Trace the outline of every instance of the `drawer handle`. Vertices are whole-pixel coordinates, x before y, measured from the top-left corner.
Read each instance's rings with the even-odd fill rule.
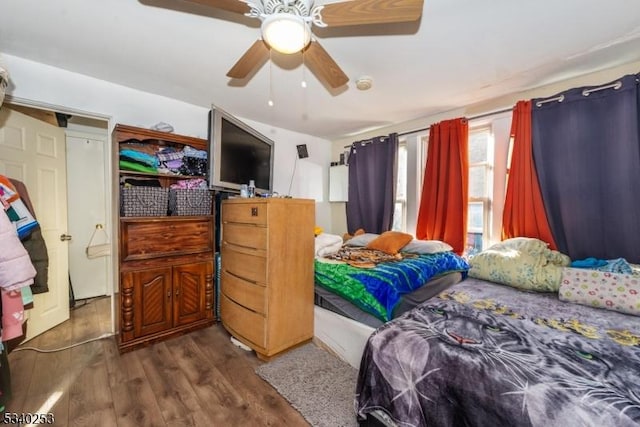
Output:
[[[252,207],[251,210],[251,216],[256,217],[254,216],[258,216],[258,208],[256,207]]]

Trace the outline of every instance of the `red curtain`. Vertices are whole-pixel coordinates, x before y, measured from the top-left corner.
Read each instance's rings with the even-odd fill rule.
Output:
[[[464,117],[441,122],[430,127],[427,161],[417,222],[416,238],[426,240],[441,240],[451,245],[456,253],[462,254],[466,245],[467,215],[468,205],[468,122]]]
[[[528,237],[537,238],[548,243],[551,249],[557,249],[547,218],[542,198],[532,152],[531,111],[532,101],[519,101],[514,108],[511,129],[511,136],[513,140],[512,156],[507,185],[502,227],[502,239],[517,237]]]

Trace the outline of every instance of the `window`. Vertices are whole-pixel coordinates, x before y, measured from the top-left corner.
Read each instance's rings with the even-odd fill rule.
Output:
[[[467,257],[472,255],[500,240],[503,208],[505,193],[507,159],[509,146],[509,137],[512,113],[508,111],[470,120],[469,143],[469,189],[467,233]],[[414,233],[416,224],[425,172],[429,133],[427,129],[404,135],[400,142],[401,146],[398,158],[398,179],[396,211],[394,218],[394,230]],[[402,226],[398,218],[403,218],[404,228]]]
[[[392,230],[406,232],[407,204],[407,146],[406,141],[400,141],[398,149],[398,156],[397,161],[398,165],[397,170],[396,194]]]
[[[396,201],[395,206],[393,230],[400,231],[411,234],[415,233],[418,212],[426,160],[426,148],[428,144],[428,131],[422,130],[401,135],[399,142],[398,161],[398,175],[396,191]]]
[[[493,138],[489,127],[470,129],[469,136],[469,194],[467,226],[467,242],[465,252],[467,256],[472,256],[480,251],[485,247],[485,243],[490,239],[490,229],[493,171]]]

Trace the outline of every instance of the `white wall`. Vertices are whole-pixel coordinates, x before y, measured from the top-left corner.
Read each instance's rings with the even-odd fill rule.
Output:
[[[245,122],[275,142],[275,148],[273,189],[281,195],[288,195],[301,198],[308,198],[316,200],[316,224],[322,227],[327,233],[331,230],[331,209],[328,200],[328,174],[331,155],[331,143],[327,140],[283,129],[270,126],[257,122],[240,118]],[[306,144],[309,157],[305,159],[298,159],[296,145]]]
[[[117,123],[143,127],[149,127],[161,121],[172,124],[175,133],[203,138],[207,138],[209,106],[203,107],[141,91],[6,54],[1,54],[2,62],[10,74],[10,83],[6,93],[18,102],[25,102],[54,107],[63,107],[67,110],[102,117],[109,120],[109,134]],[[291,194],[295,197],[316,198],[316,223],[326,229],[331,226],[331,213],[328,203],[328,169],[331,147],[329,141],[267,125],[239,118],[273,140],[275,144],[274,173],[274,190],[287,195],[297,156],[295,145],[307,143],[309,158],[297,162]],[[213,105],[217,100],[211,99]]]

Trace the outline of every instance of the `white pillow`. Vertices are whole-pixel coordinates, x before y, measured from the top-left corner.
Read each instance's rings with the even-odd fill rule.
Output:
[[[367,246],[370,242],[379,237],[379,234],[371,233],[365,233],[353,237],[344,243],[347,246]]]
[[[640,274],[613,273],[581,268],[562,268],[562,279],[559,291],[559,300],[616,311],[640,317]]]
[[[402,248],[400,252],[407,252],[419,254],[431,254],[443,252],[452,251],[453,247],[446,243],[442,241],[436,240],[420,240],[414,239]]]

